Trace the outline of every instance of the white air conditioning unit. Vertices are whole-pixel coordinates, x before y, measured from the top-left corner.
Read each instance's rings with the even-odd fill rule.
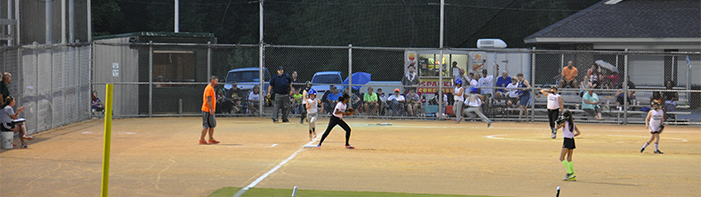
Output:
[[[499,39],[478,39],[477,44],[477,48],[506,48],[507,46],[507,45],[503,40]]]

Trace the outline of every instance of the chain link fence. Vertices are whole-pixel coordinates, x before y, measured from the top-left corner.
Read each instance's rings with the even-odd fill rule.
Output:
[[[351,106],[358,109],[357,118],[452,119],[452,93],[454,78],[462,72],[466,81],[479,81],[485,69],[492,82],[480,86],[482,90],[497,89],[496,81],[505,73],[507,77],[515,78],[520,72],[531,85],[529,93],[533,98],[527,105],[528,118],[519,118],[518,101],[509,102],[509,89],[498,94],[492,90],[482,109],[489,119],[501,121],[547,121],[546,98],[540,94],[540,88],[559,87],[565,109],[571,110],[584,121],[618,124],[643,123],[654,92],[659,91],[664,98],[661,102],[675,101],[667,106],[669,124],[699,124],[699,98],[701,82],[689,73],[701,73],[701,54],[690,52],[585,51],[521,49],[456,49],[444,50],[442,60],[438,49],[341,46],[308,46],[264,45],[264,59],[261,65],[258,45],[131,43],[124,41],[118,42],[94,42],[93,90],[103,91],[105,83],[115,83],[115,117],[200,116],[202,92],[210,75],[218,75],[220,84],[216,89],[221,96],[217,111],[223,116],[271,116],[273,103],[266,99],[270,78],[278,73],[278,67],[283,67],[283,72],[296,77],[289,112],[292,118],[301,115],[300,102],[293,99],[309,80],[319,93],[318,97],[327,104],[326,109],[331,108],[335,99],[328,99],[327,92],[341,94],[349,93],[348,77],[352,75]],[[598,97],[602,121],[596,113],[589,114],[588,106],[581,100],[590,87]],[[386,100],[397,88],[407,101],[404,105],[394,106]],[[382,88],[378,106],[364,99],[370,86],[376,94]],[[416,73],[419,84],[405,82],[411,66]],[[249,97],[254,88],[259,88],[259,102]],[[442,86],[446,102],[439,102],[442,98],[434,98]],[[114,77],[115,63],[119,64],[119,75]],[[672,81],[671,89],[665,89],[665,81]],[[417,93],[418,99],[409,94],[409,90]],[[576,70],[567,68],[570,61]],[[369,74],[370,78],[364,80],[363,73]],[[500,86],[505,89],[510,80]],[[563,76],[563,69],[571,71]],[[477,76],[469,79],[470,74]],[[624,83],[627,78],[631,83]],[[264,110],[257,110],[262,105]]]
[[[64,45],[40,45],[36,44],[19,47],[5,47],[0,50],[0,55],[2,66],[2,71],[12,76],[4,81],[8,82],[9,93],[15,100],[15,112],[21,107],[25,108],[19,116],[26,119],[27,133],[34,133],[89,119],[91,115],[90,76],[90,45],[86,44]]]

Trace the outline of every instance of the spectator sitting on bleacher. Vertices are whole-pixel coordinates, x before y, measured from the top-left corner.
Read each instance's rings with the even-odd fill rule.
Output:
[[[600,83],[601,75],[599,71],[599,65],[595,63],[593,63],[591,68],[587,71],[588,73],[588,78],[591,83],[592,87],[600,87]]]
[[[23,121],[17,122],[18,116],[26,107],[19,107],[16,113],[12,107],[15,106],[15,101],[13,97],[7,96],[3,101],[2,106],[0,109],[0,122],[2,125],[0,131],[9,131],[20,132],[21,138],[21,148],[28,148],[27,143],[26,145],[25,140],[31,140],[34,138],[26,133],[26,128]]]
[[[667,92],[662,93],[662,97],[664,101],[664,106],[663,110],[665,110],[665,112],[669,112],[674,111],[677,105],[677,102],[679,98],[678,92],[668,92],[672,91],[674,86],[674,82],[670,80],[671,81],[667,81],[665,85],[666,87]]]
[[[594,118],[598,120],[602,120],[601,113],[602,109],[601,111],[600,101],[598,96],[594,91],[594,87],[596,87],[597,86],[593,86],[593,87],[588,89],[588,90],[582,97],[582,109],[589,114],[593,116],[594,116]]]
[[[419,95],[412,89],[410,89],[406,96],[407,102],[406,104],[407,108],[407,112],[408,112],[410,116],[418,116],[419,111],[421,107],[421,99]]]
[[[654,91],[650,99],[650,102],[657,101],[657,103],[664,103],[662,97],[661,93],[658,91]]]
[[[573,62],[569,61],[567,66],[562,69],[562,75],[561,73],[562,78],[559,82],[560,88],[570,87],[575,88],[577,88],[577,82],[576,78],[578,75],[578,69],[573,66]]]
[[[400,116],[404,113],[403,111],[405,102],[405,98],[401,93],[400,95],[400,91],[397,87],[394,91],[394,94],[390,95],[387,100],[388,106],[389,104],[392,111],[392,116],[396,116],[397,111],[398,112]]]
[[[626,84],[629,90],[628,95],[628,99],[625,101],[630,105],[632,104],[632,100],[636,98],[635,93],[635,91],[630,90],[632,89],[636,89],[635,85],[631,80],[630,76],[628,76],[628,82],[624,84]],[[617,91],[615,95],[616,97],[616,103],[620,110],[624,104],[624,100],[623,87],[624,83],[621,83],[618,88],[621,89]]]
[[[518,79],[516,78],[511,78],[511,83],[506,86],[507,87],[506,90],[508,95],[508,99],[506,103],[507,107],[511,108],[512,107],[519,105],[518,85]]]
[[[579,96],[582,97],[585,92],[585,90],[592,86],[592,84],[590,80],[589,81],[589,76],[585,76],[584,80],[580,82],[580,91]]]
[[[498,87],[502,87],[503,88],[498,88],[496,92],[495,93],[495,97],[494,97],[497,101],[501,101],[502,99],[506,99],[508,98],[508,94],[509,93],[505,92],[504,87],[511,83],[511,78],[505,70],[503,73],[502,71],[502,77],[498,77],[496,82],[496,86]]]

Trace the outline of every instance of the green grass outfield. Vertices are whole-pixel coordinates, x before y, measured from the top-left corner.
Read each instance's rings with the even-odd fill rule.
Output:
[[[490,196],[455,195],[433,194],[423,194],[401,193],[377,192],[347,191],[333,191],[311,190],[302,190],[298,189],[296,195],[300,197],[326,197],[330,196],[339,197],[429,197],[488,197]],[[243,197],[257,197],[261,196],[270,197],[287,197],[291,196],[293,189],[280,189],[258,188],[252,188],[244,193]],[[220,189],[209,195],[211,197],[231,197],[242,188],[225,187]]]

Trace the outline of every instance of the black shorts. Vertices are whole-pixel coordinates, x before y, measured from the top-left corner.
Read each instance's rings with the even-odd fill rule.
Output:
[[[576,148],[575,144],[575,140],[572,138],[562,138],[564,139],[563,143],[563,147],[561,148],[574,149]]]
[[[13,131],[11,130],[15,127],[15,123],[14,122],[11,122],[7,123],[2,123],[2,126],[0,126],[0,131]]]
[[[651,134],[658,134],[662,133],[663,129],[664,129],[664,125],[660,125],[657,131],[651,131]]]

